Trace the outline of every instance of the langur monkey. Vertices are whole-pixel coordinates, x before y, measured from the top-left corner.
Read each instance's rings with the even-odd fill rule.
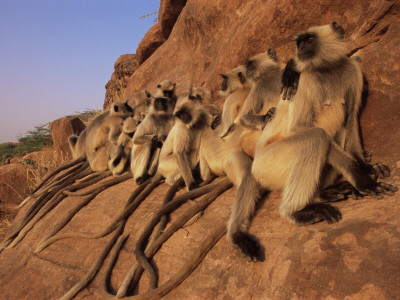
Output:
[[[225,73],[221,74],[223,80],[219,94],[221,96],[226,96],[222,112],[222,119],[221,124],[218,128],[219,136],[224,136],[232,125],[237,117],[240,113],[243,107],[244,102],[251,89],[251,85],[250,81],[246,77],[246,67],[243,65],[241,65]]]
[[[131,171],[137,184],[140,184],[150,177],[150,176],[155,174],[158,165],[160,149],[174,123],[172,116],[175,104],[175,100],[165,97],[158,97],[153,99],[150,105],[149,112],[137,128],[133,138],[133,145],[131,153]]]
[[[211,128],[213,129],[217,128],[220,124],[221,122],[222,112],[220,108],[215,104],[212,103],[213,99],[213,95],[212,91],[201,87],[191,87],[189,93],[189,97],[191,100],[195,100],[201,102],[206,110],[211,114],[212,118]]]
[[[134,112],[127,102],[116,102],[111,105],[109,110],[96,117],[93,121],[79,136],[73,135],[69,137],[69,143],[74,159],[85,157],[93,171],[102,171],[108,169],[108,163],[111,157],[115,154],[117,141],[119,136],[122,131],[122,126],[124,121],[128,116],[132,116]]]
[[[336,22],[325,26],[313,27],[295,37],[298,50],[295,62],[301,73],[296,93],[292,100],[284,100],[285,92],[278,104],[274,118],[266,125],[256,146],[254,159],[251,172],[262,188],[274,191],[282,191],[282,201],[280,207],[280,214],[294,224],[301,225],[309,224],[325,220],[329,223],[338,222],[342,217],[338,208],[322,202],[318,197],[319,187],[324,177],[324,169],[329,165],[343,175],[361,194],[370,195],[381,198],[381,193],[391,195],[398,189],[386,183],[377,183],[363,170],[359,161],[341,147],[335,140],[343,125],[345,113],[343,107],[349,105],[348,101],[355,101],[351,97],[357,97],[359,74],[354,61],[346,56],[346,50],[343,41],[343,29]],[[250,218],[254,212],[255,203],[248,201],[240,201],[236,198],[233,206],[228,228],[228,238],[249,260],[258,261],[261,246],[247,231]],[[319,124],[324,124],[322,111],[328,108],[332,109],[326,112],[325,119],[334,112],[337,123],[331,122],[326,128]],[[319,72],[323,72],[323,78]]]
[[[175,92],[176,83],[175,83],[167,79],[162,81],[157,85],[157,90],[155,94],[155,97],[167,97],[173,99],[175,102],[177,98]]]
[[[134,117],[128,117],[123,123],[122,132],[118,139],[117,148],[115,156],[110,160],[110,164],[109,169],[113,171],[113,175],[121,175],[125,170],[130,161],[131,152],[132,146],[132,140],[135,133],[136,129],[141,122],[141,121],[134,119]]]
[[[275,108],[278,102],[281,89],[281,81],[284,65],[280,62],[274,49],[270,48],[266,52],[255,55],[247,61],[246,68],[246,78],[252,82],[252,86],[250,91],[245,100],[243,108],[236,118],[234,126],[230,128],[234,133],[225,137],[228,142],[232,143],[234,147],[242,150],[251,157],[254,157],[255,146],[265,125],[272,116]]]
[[[148,109],[150,105],[152,97],[150,93],[146,90],[142,90],[134,95],[133,98],[134,104],[133,109],[134,107],[134,119],[139,121],[143,121],[144,118],[148,111]]]
[[[158,172],[165,177],[165,182],[171,185],[175,183],[180,177],[182,177],[188,190],[196,188],[196,181],[191,171],[199,164],[199,158],[200,138],[199,133],[206,127],[210,127],[211,123],[211,115],[201,106],[196,105],[195,100],[191,97],[189,93],[184,93],[179,96],[174,113],[175,123],[162,147],[160,154],[160,160],[158,168]]]

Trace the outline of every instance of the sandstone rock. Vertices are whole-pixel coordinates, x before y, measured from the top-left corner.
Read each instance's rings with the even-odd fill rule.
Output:
[[[160,6],[158,14],[158,20],[161,25],[161,31],[164,39],[168,39],[174,25],[180,13],[186,4],[187,0],[160,0]]]
[[[150,57],[165,41],[165,40],[162,34],[161,29],[160,23],[155,23],[146,34],[139,44],[136,50],[137,60],[139,65],[140,65]]]
[[[32,183],[29,179],[28,169],[27,165],[23,164],[11,164],[0,166],[0,211],[7,212],[11,212],[15,213],[17,212],[14,208],[25,199],[31,190]]]
[[[400,13],[399,1],[338,1],[334,2],[253,0],[249,1],[189,1],[181,12],[167,41],[143,63],[129,79],[126,97],[146,87],[153,92],[158,81],[167,78],[177,82],[179,93],[193,84],[217,90],[222,82],[218,74],[246,61],[247,57],[273,46],[285,62],[293,54],[294,46],[289,42],[293,33],[313,25],[325,24],[334,20],[343,25],[350,43],[348,51],[361,56],[363,69],[369,84],[369,96],[361,119],[366,147],[373,155],[374,161],[380,160],[392,167],[394,175],[388,180],[399,187],[399,169],[393,168],[400,159],[398,134],[400,105],[396,98],[400,93],[399,63],[400,59],[399,47]],[[369,196],[359,201],[351,200],[336,203],[343,215],[343,220],[333,225],[322,223],[303,227],[292,225],[279,216],[280,194],[272,194],[261,206],[250,227],[250,232],[258,237],[265,249],[265,261],[253,264],[246,261],[234,250],[225,237],[221,239],[189,277],[173,291],[166,295],[166,299],[397,299],[400,288],[400,218],[400,194],[379,201]],[[111,236],[95,240],[77,238],[58,241],[40,253],[32,254],[39,240],[83,199],[77,197],[67,197],[38,223],[22,242],[13,249],[6,249],[0,256],[0,296],[5,299],[58,299],[86,274]],[[225,223],[236,191],[230,190],[217,199],[197,222],[175,233],[163,246],[154,258],[159,274],[159,284],[163,284],[184,265],[216,224]],[[62,231],[94,232],[107,225],[121,211],[134,187],[132,179],[103,192],[77,214]],[[130,234],[114,268],[110,284],[111,289],[116,290],[135,261],[134,250],[137,239],[151,217],[160,206],[167,189],[167,185],[161,185],[139,207],[126,224],[125,231]],[[106,299],[101,289],[105,265],[91,284],[77,295],[77,299]],[[148,280],[144,274],[138,289],[141,294],[148,289]],[[18,214],[15,226],[30,206],[32,201]],[[171,216],[172,221],[189,206],[185,205]]]
[[[109,82],[105,85],[106,89],[105,102],[103,108],[106,109],[108,108],[110,104],[116,101],[125,101],[127,98],[125,94],[128,78],[135,72],[138,67],[137,59],[135,54],[125,54],[120,56],[114,65],[114,71]]]
[[[72,154],[69,147],[68,138],[71,135],[79,135],[86,127],[82,121],[77,117],[66,117],[53,121],[50,125],[51,133],[53,141],[54,148],[56,151],[57,155],[56,159],[59,164],[72,158]]]

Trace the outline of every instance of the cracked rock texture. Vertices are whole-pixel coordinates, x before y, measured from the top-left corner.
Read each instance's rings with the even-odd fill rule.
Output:
[[[284,62],[294,54],[294,45],[289,41],[293,34],[310,26],[326,24],[335,20],[344,27],[349,44],[349,53],[360,55],[368,86],[368,96],[361,120],[366,149],[373,153],[373,162],[381,161],[392,168],[392,176],[386,181],[399,186],[400,150],[400,105],[397,98],[400,93],[400,17],[400,1],[280,1],[265,0],[199,1],[189,0],[183,8],[167,39],[140,66],[128,79],[125,91],[126,98],[145,87],[154,92],[157,83],[166,77],[177,82],[178,92],[183,91],[193,84],[217,90],[222,82],[218,74],[245,62],[247,58],[272,46]],[[369,197],[357,201],[352,199],[337,203],[344,218],[333,226],[325,223],[299,227],[291,224],[279,216],[280,195],[273,193],[263,203],[252,223],[250,232],[258,237],[265,250],[265,261],[258,263],[248,263],[223,237],[188,278],[164,298],[166,299],[398,299],[400,288],[400,194],[380,200]],[[58,299],[86,274],[111,236],[93,240],[74,238],[59,241],[37,254],[32,253],[40,239],[79,202],[80,198],[68,197],[38,223],[19,245],[0,254],[0,294],[2,299]],[[163,246],[154,258],[159,274],[159,284],[164,283],[182,267],[216,224],[226,222],[235,193],[234,188],[218,198],[197,222],[175,233]],[[74,217],[62,231],[94,232],[106,226],[122,209],[135,187],[131,179],[104,191]],[[156,189],[130,218],[125,229],[130,235],[115,265],[110,284],[112,290],[117,290],[126,273],[135,262],[134,247],[141,232],[153,214],[160,206],[168,187],[164,184]],[[78,294],[77,299],[106,299],[101,288],[102,276],[105,270],[104,265],[92,283]],[[144,293],[148,287],[148,278],[144,275],[137,291]],[[174,220],[182,211],[190,207],[189,202],[170,217]],[[17,217],[15,226],[31,204],[27,204]],[[224,99],[218,99],[220,105]]]

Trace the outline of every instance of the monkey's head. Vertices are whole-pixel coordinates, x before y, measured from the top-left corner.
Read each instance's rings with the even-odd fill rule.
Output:
[[[280,67],[280,62],[277,56],[276,52],[273,48],[269,48],[268,50],[262,53],[257,54],[249,59],[246,64],[246,77],[250,79],[255,81],[260,78],[260,76],[264,74],[270,70],[275,70]]]
[[[126,134],[131,138],[133,138],[133,136],[138,126],[141,122],[142,121],[137,120],[132,117],[128,117],[128,118],[124,120],[123,124],[122,131]]]
[[[300,70],[308,67],[313,68],[317,68],[333,66],[342,60],[346,55],[346,46],[343,40],[344,36],[344,30],[340,25],[334,22],[332,24],[321,26],[310,27],[307,31],[298,33],[293,39],[295,41],[297,49],[296,58]]]
[[[201,102],[201,98],[197,97],[193,97],[188,93],[184,93],[179,96],[177,105],[176,105],[174,113],[175,121],[177,122],[181,122],[187,126],[187,127],[191,127],[199,125],[204,126],[211,126],[211,117],[204,107]]]
[[[110,115],[115,116],[119,116],[124,118],[129,116],[133,116],[134,112],[134,109],[129,105],[127,101],[123,102],[118,101],[113,103],[110,108]]]
[[[171,82],[173,81],[167,80],[162,80],[157,86],[157,96],[159,96],[173,98],[175,90],[176,83]]]
[[[144,104],[148,106],[149,106],[151,101],[152,96],[147,90],[143,90],[135,94],[133,98],[135,102],[135,106],[141,105]]]
[[[246,76],[246,68],[243,64],[225,73],[221,74],[220,74],[223,79],[223,80],[219,94],[221,96],[227,96],[232,93],[239,89],[241,89],[245,87],[248,83]]]
[[[189,99],[194,100],[196,100],[202,102],[203,104],[207,104],[211,102],[213,97],[212,91],[201,87],[191,87],[189,93]]]

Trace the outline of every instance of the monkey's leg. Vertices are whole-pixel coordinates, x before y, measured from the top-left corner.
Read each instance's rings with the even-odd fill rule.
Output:
[[[176,157],[181,174],[185,182],[186,187],[189,191],[196,188],[197,186],[193,177],[191,165],[189,159],[185,153],[177,153]]]
[[[134,179],[137,184],[140,184],[149,178],[150,176],[148,173],[148,167],[151,160],[152,148],[152,147],[151,143],[146,143],[142,148],[135,159],[134,175]]]
[[[370,177],[353,157],[338,146],[337,144],[332,142],[330,145],[329,151],[327,156],[329,164],[342,173],[346,180],[348,180],[361,194],[365,195],[369,195],[373,196],[378,199],[382,199],[383,198],[381,194],[389,195],[390,196],[394,195],[394,192],[398,191],[398,188],[386,183],[381,182],[377,183]]]
[[[179,196],[161,208],[147,226],[136,245],[135,254],[136,252],[141,253],[146,245],[146,242],[160,219],[165,214],[169,214],[175,210],[188,200],[196,198],[206,193],[208,193],[197,205],[192,207],[188,210],[177,220],[166,229],[155,242],[150,245],[144,252],[145,256],[149,259],[151,259],[169,237],[185,224],[198,213],[203,210],[217,198],[221,194],[232,186],[232,183],[226,178],[218,182],[196,189]],[[137,261],[126,277],[117,295],[120,298],[125,296],[128,286],[134,288],[138,282],[144,269]],[[193,270],[187,272],[179,273],[180,280],[178,284],[184,280]],[[164,290],[165,286],[163,286],[153,291]],[[204,255],[204,252],[196,252],[200,255]],[[197,264],[201,262],[201,260],[196,260]],[[129,283],[133,276],[132,284]],[[176,286],[173,286],[169,291]],[[223,231],[225,234],[225,229]]]
[[[339,209],[328,204],[322,203],[314,204],[322,171],[326,163],[326,157],[329,149],[330,139],[323,129],[315,127],[304,131],[286,140],[293,143],[297,150],[294,157],[294,161],[283,191],[282,202],[280,208],[281,215],[287,218],[292,222],[298,225],[303,225],[315,223],[325,220],[329,223],[334,223],[339,221],[342,217]]]

